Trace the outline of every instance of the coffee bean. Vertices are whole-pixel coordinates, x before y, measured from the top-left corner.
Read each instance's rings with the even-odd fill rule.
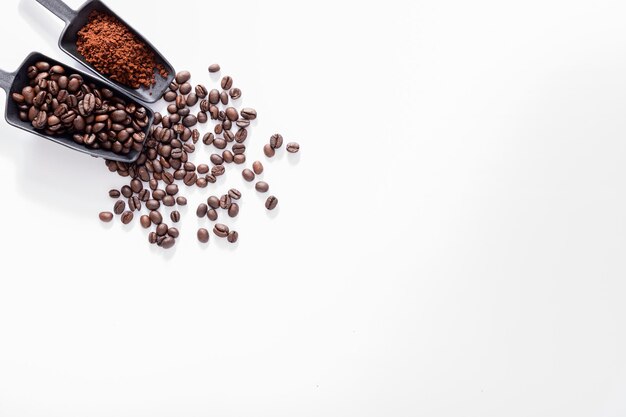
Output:
[[[144,189],[139,192],[138,197],[142,202],[147,202],[150,198],[150,191],[146,190],[148,189]]]
[[[164,236],[166,235],[168,230],[168,226],[166,224],[162,223],[158,225],[156,229],[157,236]]]
[[[146,207],[150,210],[156,210],[160,208],[160,202],[157,200],[153,199],[146,201]]]
[[[241,98],[242,94],[241,90],[238,88],[234,88],[230,90],[230,97],[234,100]]]
[[[160,201],[164,198],[166,194],[164,190],[158,189],[154,191],[153,191],[152,195],[153,199]]]
[[[220,67],[218,64],[211,64],[208,69],[210,73],[214,73],[219,72],[221,68]]]
[[[128,206],[130,211],[137,211],[141,210],[141,203],[138,197],[136,196],[132,196],[128,201]]]
[[[187,115],[183,120],[183,125],[186,127],[191,127],[197,124],[197,117],[193,115]]]
[[[176,82],[180,85],[184,83],[185,83],[191,79],[191,75],[189,71],[182,71],[178,73],[177,73],[175,78]]]
[[[238,127],[243,129],[248,128],[251,122],[249,120],[241,119],[236,122],[236,123]]]
[[[133,195],[133,192],[130,186],[129,186],[126,185],[121,188],[121,193],[124,197],[129,198]]]
[[[212,89],[209,93],[208,98],[208,102],[211,104],[215,105],[219,103],[220,101],[220,92],[216,89]]]
[[[213,142],[213,145],[218,149],[222,150],[226,148],[227,144],[227,143],[224,139],[220,138],[216,138]]]
[[[228,195],[234,200],[238,200],[240,199],[242,195],[240,191],[234,188],[229,190]]]
[[[162,179],[165,184],[170,185],[174,183],[175,179],[175,177],[169,172],[163,172],[162,175]]]
[[[149,185],[150,189],[154,191],[155,190],[158,188],[158,181],[154,179],[152,179],[149,181]]]
[[[161,246],[164,249],[171,249],[174,245],[175,247],[176,240],[173,238],[168,236],[162,241]]]
[[[204,135],[203,139],[203,143],[206,145],[210,145],[213,143],[214,139],[214,134],[212,133],[208,133]]]
[[[220,199],[215,196],[210,196],[207,200],[207,202],[208,206],[214,209],[218,209],[220,206]]]
[[[211,170],[211,174],[217,177],[224,175],[225,171],[225,167],[222,165],[215,165]]]
[[[222,89],[226,90],[230,90],[232,87],[233,81],[232,77],[228,76],[224,76],[221,81],[221,85]]]
[[[226,91],[222,91],[220,94],[220,101],[224,106],[229,104],[229,96],[227,92]],[[220,118],[220,120],[225,120],[222,118]]]
[[[238,240],[238,232],[235,231],[231,231],[228,235],[227,239],[229,243],[235,244]]]
[[[246,129],[244,128],[240,128],[235,135],[235,141],[238,143],[243,143],[247,139],[248,133]]]
[[[229,234],[229,230],[228,226],[219,223],[215,225],[213,230],[214,234],[221,238],[226,238]]]
[[[244,179],[248,182],[250,182],[254,181],[255,177],[255,176],[254,172],[249,169],[245,169],[242,171],[242,175]]]
[[[128,211],[127,211],[123,213],[121,219],[123,224],[126,225],[130,224],[132,221],[134,217],[134,215],[132,212]]]
[[[206,87],[203,85],[197,85],[195,88],[195,92],[196,96],[200,99],[204,99],[208,95],[208,91]]]
[[[162,216],[160,212],[156,211],[152,211],[149,213],[149,217],[152,222],[152,223],[157,225],[162,223]]]
[[[277,207],[278,203],[278,199],[274,196],[269,196],[266,201],[265,206],[267,210],[273,210]]]
[[[208,183],[215,184],[217,181],[216,177],[214,175],[210,174],[209,174],[204,178],[206,179]]]
[[[261,162],[259,161],[255,161],[252,166],[253,166],[253,170],[256,175],[260,175],[263,173],[264,169],[264,168]]]
[[[116,199],[120,197],[121,195],[120,191],[113,189],[109,191],[109,196]]]
[[[141,181],[137,179],[133,179],[130,184],[130,186],[131,190],[135,193],[139,193],[143,188],[143,185]]]
[[[207,174],[210,170],[209,166],[205,164],[199,164],[197,168],[197,172],[202,175]]]
[[[205,204],[203,203],[199,205],[196,212],[198,218],[202,218],[202,217],[206,216],[208,210],[208,206]]]
[[[225,112],[226,116],[229,120],[234,122],[234,121],[238,120],[239,116],[239,115],[236,109],[232,107],[228,107]]]
[[[257,113],[255,109],[249,108],[245,108],[241,110],[241,115],[244,119],[249,120],[255,120],[257,117]]]
[[[163,199],[163,205],[167,207],[171,207],[175,206],[176,202],[174,197],[170,195],[166,195]]]
[[[140,218],[140,222],[143,228],[146,229],[150,228],[152,224],[152,221],[151,221],[149,216],[147,215],[142,215]]]
[[[181,217],[180,213],[177,211],[172,211],[170,215],[170,219],[171,219],[173,223],[177,223],[180,221]]]
[[[200,228],[197,233],[197,237],[200,242],[203,243],[207,243],[209,240],[209,233],[206,229],[202,228]]]
[[[166,193],[171,196],[175,196],[179,191],[178,185],[174,184],[171,184],[166,187]]]
[[[240,155],[244,154],[246,150],[246,146],[243,144],[239,143],[235,143],[232,147],[232,152],[236,155]]]
[[[232,203],[228,208],[228,215],[232,218],[237,217],[237,216],[239,213],[239,205],[236,203]]]
[[[187,199],[184,197],[181,196],[177,197],[176,201],[179,206],[186,206],[187,204]]]
[[[157,238],[158,238],[155,232],[150,232],[149,235],[149,243],[152,244],[156,244],[157,242]]]
[[[170,227],[167,232],[168,236],[169,236],[175,239],[179,237],[180,233],[178,229],[174,227]]]
[[[282,147],[283,143],[283,136],[279,134],[274,134],[270,139],[270,146],[274,149],[278,149]]]
[[[225,163],[232,163],[234,160],[234,156],[232,152],[228,150],[225,150],[222,154],[222,158]]]
[[[222,165],[224,162],[223,158],[219,155],[215,154],[213,154],[210,156],[210,160],[212,164],[217,165]]]
[[[298,153],[300,149],[300,145],[298,143],[292,142],[288,144],[286,149],[287,149],[288,152],[293,154]]]
[[[126,120],[127,116],[127,113],[123,110],[117,110],[112,113],[111,114],[111,120],[115,123],[120,123]]]
[[[194,172],[189,172],[185,175],[184,180],[184,184],[188,186],[191,186],[195,184],[197,180],[197,174]]]
[[[168,91],[163,95],[163,99],[167,102],[173,102],[176,100],[177,94],[175,91]]]
[[[99,215],[99,219],[103,222],[108,223],[112,221],[113,219],[113,213],[109,212],[101,212]]]
[[[258,192],[263,193],[265,193],[269,191],[269,185],[265,182],[261,181],[256,183],[255,188]]]
[[[180,94],[184,95],[188,95],[191,92],[192,88],[191,84],[187,82],[184,83],[179,86],[179,90]]]
[[[114,213],[117,215],[121,215],[124,211],[126,208],[126,204],[124,201],[120,200],[116,202],[114,206]]]
[[[211,208],[211,209],[208,210],[207,215],[208,219],[211,221],[216,221],[218,218],[218,214],[216,210]]]
[[[197,119],[198,123],[205,123],[208,121],[208,117],[206,113],[202,111],[197,114]],[[199,138],[199,135],[197,138],[194,131],[193,139],[195,144]]]
[[[222,195],[224,196],[220,197],[220,208],[224,209],[228,209],[231,206],[232,202],[232,201],[229,195]]]
[[[275,155],[275,151],[273,147],[269,144],[265,144],[263,150],[265,155],[269,158],[273,158]]]

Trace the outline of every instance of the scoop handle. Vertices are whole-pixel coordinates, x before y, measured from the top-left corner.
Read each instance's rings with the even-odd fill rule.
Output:
[[[15,74],[4,71],[4,70],[0,69],[0,88],[4,89],[7,93],[7,95],[10,91],[13,84],[15,78]]]
[[[35,0],[38,2],[54,14],[61,19],[67,24],[71,22],[75,17],[77,15],[76,11],[72,9],[66,4],[61,0]]]

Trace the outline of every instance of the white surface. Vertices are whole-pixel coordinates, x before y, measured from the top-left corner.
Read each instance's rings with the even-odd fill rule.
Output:
[[[101,225],[96,214],[113,206],[106,191],[125,184],[99,161],[64,149],[1,124],[0,171],[3,189],[0,296],[0,417],[164,416],[467,416],[582,416],[626,416],[625,302],[626,198],[626,117],[626,5],[617,1],[434,1],[340,2],[334,1],[142,2],[110,0],[109,4],[156,44],[178,69],[192,69],[195,81],[213,85],[205,67],[216,61],[244,92],[244,104],[256,107],[261,119],[250,140],[250,159],[261,155],[262,144],[277,130],[303,146],[299,162],[283,157],[266,164],[266,178],[280,201],[280,212],[269,217],[260,199],[233,169],[217,187],[188,194],[194,204],[186,209],[178,248],[167,256],[147,244],[147,234],[139,226]],[[14,69],[32,49],[72,62],[55,47],[62,24],[31,0],[4,3],[1,36],[15,41],[3,44],[2,68]],[[221,193],[234,186],[245,192],[240,218],[232,223],[242,236],[237,248],[218,243],[214,236],[206,249],[196,243],[195,205],[210,193]]]

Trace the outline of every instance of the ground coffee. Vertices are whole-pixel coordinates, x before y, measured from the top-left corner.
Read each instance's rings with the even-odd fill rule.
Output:
[[[152,49],[133,34],[126,25],[111,15],[94,10],[89,17],[88,23],[79,31],[76,46],[79,53],[93,66],[101,73],[112,80],[134,88],[149,87],[155,84],[155,69],[164,79],[169,75],[163,66],[155,61],[155,55]]]

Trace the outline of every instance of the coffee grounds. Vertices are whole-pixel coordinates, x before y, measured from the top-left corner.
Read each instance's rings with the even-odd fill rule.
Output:
[[[78,33],[78,38],[76,44],[78,52],[94,67],[101,73],[112,80],[136,89],[142,86],[148,88],[156,83],[155,70],[165,79],[169,75],[164,66],[155,62],[156,57],[152,49],[133,34],[126,25],[113,16],[99,11],[94,11],[90,14],[88,22]]]

